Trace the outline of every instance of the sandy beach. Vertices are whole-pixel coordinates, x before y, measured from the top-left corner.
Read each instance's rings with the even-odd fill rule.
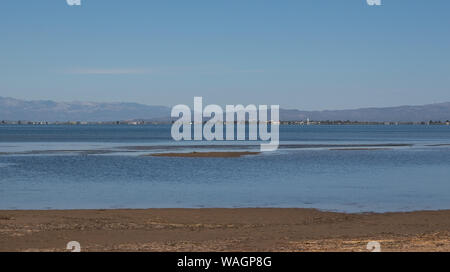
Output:
[[[442,211],[422,211],[406,213],[366,214],[350,214],[327,212],[309,209],[149,209],[147,210],[63,210],[33,211],[0,211],[0,251],[66,251],[66,244],[70,241],[79,241],[83,251],[263,251],[267,252],[276,251],[367,251],[366,246],[369,241],[379,241],[382,251],[450,251],[450,210]]]

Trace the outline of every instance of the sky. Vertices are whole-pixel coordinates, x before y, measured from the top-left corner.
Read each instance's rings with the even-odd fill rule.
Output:
[[[193,96],[202,96],[205,104],[276,104],[284,108],[313,110],[415,105],[450,101],[450,0],[382,0],[382,6],[368,6],[365,0],[179,0],[81,0],[81,6],[68,6],[65,0],[2,0],[0,8],[0,96],[31,100],[118,102],[135,102],[152,105],[193,104]]]

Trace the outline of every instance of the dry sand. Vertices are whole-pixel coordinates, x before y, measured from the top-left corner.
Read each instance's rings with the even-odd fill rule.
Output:
[[[66,244],[70,241],[79,241],[83,251],[367,251],[366,246],[369,241],[377,241],[381,243],[382,251],[450,251],[450,211],[426,211],[407,213],[365,214],[350,214],[325,212],[309,209],[150,209],[146,210],[77,210],[55,211],[0,211],[0,251],[65,251]]]

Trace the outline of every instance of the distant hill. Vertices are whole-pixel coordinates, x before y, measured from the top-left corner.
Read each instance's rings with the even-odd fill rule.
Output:
[[[16,120],[39,121],[102,121],[131,120],[170,121],[170,116],[171,108],[163,106],[152,106],[135,103],[105,103],[83,102],[27,101],[10,98],[0,97],[0,120],[7,120],[12,121]],[[382,122],[386,121],[395,122],[404,122],[443,121],[450,120],[450,102],[445,103],[441,103],[418,106],[406,106],[379,108],[365,108],[349,110],[304,111],[280,109],[280,120],[285,121],[312,120],[342,120],[376,122]]]
[[[280,110],[280,119],[284,121],[299,120],[304,120],[308,118],[311,120],[318,120],[322,121],[327,120],[340,120],[344,121],[348,120],[352,121],[371,122],[384,122],[388,121],[393,122],[411,122],[442,121],[450,120],[450,102],[440,103],[417,106],[403,106],[379,108],[364,108],[349,110],[336,110],[314,111],[286,110]]]
[[[129,120],[139,118],[151,119],[156,118],[167,118],[170,114],[170,108],[161,106],[151,106],[135,103],[104,103],[82,102],[65,102],[43,101],[27,101],[10,98],[0,97],[0,120],[16,120],[39,121],[104,121]]]

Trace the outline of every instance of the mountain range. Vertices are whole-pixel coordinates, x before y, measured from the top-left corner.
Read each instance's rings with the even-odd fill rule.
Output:
[[[37,121],[105,121],[128,120],[169,121],[170,117],[171,108],[164,106],[153,106],[136,103],[107,103],[85,102],[57,102],[45,100],[28,101],[4,97],[0,97],[0,120],[14,121],[18,120]],[[280,120],[285,121],[298,121],[307,119],[320,121],[331,120],[370,122],[407,122],[440,121],[450,120],[450,102],[440,103],[416,106],[406,106],[375,108],[366,108],[343,110],[305,111],[293,109],[280,109]]]
[[[127,120],[144,118],[149,119],[167,118],[170,114],[170,108],[162,106],[151,106],[135,103],[106,103],[84,102],[57,102],[46,100],[28,101],[10,98],[0,97],[0,120],[7,120],[12,121],[16,120],[39,121],[104,121]]]

